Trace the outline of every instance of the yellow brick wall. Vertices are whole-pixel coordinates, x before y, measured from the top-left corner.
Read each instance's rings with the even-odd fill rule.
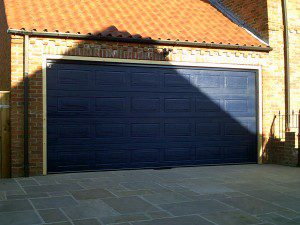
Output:
[[[288,0],[287,2],[288,16],[289,33],[290,47],[290,63],[291,83],[291,109],[296,111],[300,110],[300,4],[299,0]]]

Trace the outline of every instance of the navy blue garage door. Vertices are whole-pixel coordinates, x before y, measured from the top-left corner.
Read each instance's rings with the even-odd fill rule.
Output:
[[[125,64],[93,63],[62,61],[51,61],[47,71],[47,152],[48,172],[95,170],[108,169],[162,167],[188,165],[238,163],[254,163],[257,159],[257,131],[256,108],[255,71],[225,69]]]

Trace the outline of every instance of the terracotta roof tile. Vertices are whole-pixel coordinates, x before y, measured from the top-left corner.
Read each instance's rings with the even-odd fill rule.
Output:
[[[182,41],[214,43],[235,44],[250,46],[266,46],[242,28],[235,24],[210,4],[208,0],[116,0],[36,0],[32,1],[16,0],[4,0],[8,24],[9,28],[16,29],[35,30],[41,32],[46,29],[49,33],[54,31],[87,34],[99,34],[103,36],[123,37],[150,38],[154,40],[177,40]]]

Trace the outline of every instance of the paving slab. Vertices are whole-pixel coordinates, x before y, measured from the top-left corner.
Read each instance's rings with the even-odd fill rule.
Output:
[[[296,218],[294,218],[293,221],[297,223],[300,223],[300,217]]]
[[[285,208],[287,208],[291,210],[293,210],[300,213],[300,198],[295,198],[291,199],[287,198],[288,199],[276,202],[276,204]]]
[[[122,214],[131,213],[147,212],[152,211],[156,211],[159,209],[137,196],[133,196],[131,197],[113,198],[107,199],[103,199],[103,201],[117,211]]]
[[[95,201],[81,204],[79,206],[62,208],[62,210],[67,216],[73,220],[77,220],[91,218],[97,218],[121,215],[118,212],[102,201],[98,200],[99,201]]]
[[[150,217],[142,213],[137,213],[135,214],[129,214],[116,216],[104,217],[100,218],[100,219],[105,225],[110,224],[120,223],[129,222],[140,221],[152,219]]]
[[[32,210],[33,208],[28,200],[7,200],[3,201],[0,201],[0,212],[8,212],[19,211]]]
[[[70,222],[56,222],[54,223],[49,223],[46,225],[74,225]]]
[[[112,193],[104,189],[87,189],[89,190],[72,191],[71,193],[74,197],[74,198],[78,200],[82,200],[104,198],[108,198],[115,197]]]
[[[138,196],[151,195],[156,193],[156,192],[148,190],[124,190],[122,191],[118,190],[116,191],[112,191],[112,193],[119,197],[125,197],[134,196]]]
[[[261,219],[264,221],[271,223],[275,225],[300,225],[300,222],[296,222],[295,220],[288,219],[282,216],[275,213],[270,213],[266,214],[260,215],[257,217]]]
[[[0,179],[0,191],[8,191],[17,190],[21,190],[21,188],[15,180],[11,179]]]
[[[61,222],[68,221],[68,218],[62,213],[60,209],[56,208],[52,209],[38,210],[38,212],[42,219],[47,223]]]
[[[20,178],[15,180],[23,187],[28,186],[32,186],[39,185],[39,183],[35,180],[32,178],[28,178],[26,179],[22,178],[20,180]]]
[[[40,198],[32,199],[30,200],[35,208],[38,209],[56,208],[69,207],[78,205],[78,203],[71,197],[67,196],[63,196],[61,197],[56,197]]]
[[[146,182],[148,181],[144,182],[129,182],[121,183],[121,185],[130,190],[148,190],[153,191],[159,193],[167,192],[170,191],[170,190],[157,183],[153,182]]]
[[[217,224],[224,225],[241,225],[258,224],[262,222],[262,221],[253,216],[250,215],[241,211],[231,211],[227,212],[222,212],[205,214],[201,214],[201,216]]]
[[[164,218],[173,217],[171,214],[165,211],[159,211],[155,212],[151,212],[145,213],[153,219],[159,219]]]
[[[277,211],[276,214],[280,215],[286,218],[291,219],[300,218],[300,212],[298,212],[291,210],[287,209],[282,211]]]
[[[257,189],[259,190],[241,191],[244,193],[253,197],[261,199],[267,201],[275,203],[279,203],[283,201],[290,201],[295,199],[286,194],[281,192],[268,189]],[[300,186],[299,187],[300,189]]]
[[[216,212],[225,211],[230,211],[234,210],[234,208],[224,204],[215,200],[204,200],[200,201],[195,201],[176,203],[159,205],[161,208],[169,212],[174,215],[178,216],[185,215],[197,214],[206,213]]]
[[[165,193],[161,193],[149,195],[142,196],[142,198],[151,203],[156,205],[168,203],[173,203],[190,201],[193,199],[184,196],[184,195],[174,192],[167,192]]]
[[[11,212],[0,213],[0,224],[3,225],[25,225],[36,224],[43,223],[35,212],[30,210],[30,211]]]
[[[16,194],[10,194],[6,195],[7,200],[12,200],[23,199],[36,198],[45,197],[49,197],[49,194],[44,192],[36,192],[38,193],[24,194],[26,193]]]
[[[68,191],[72,191],[84,189],[78,184],[55,184],[53,185],[49,185],[31,186],[27,186],[22,188],[28,193],[28,194],[42,192],[53,192]]]
[[[233,198],[229,198],[218,200],[226,204],[253,215],[266,213],[280,211],[287,209],[273,204],[272,203],[255,198],[251,197],[235,197]]]
[[[91,219],[85,219],[72,221],[74,225],[102,225],[102,223],[100,223],[97,219],[93,218]]]
[[[170,218],[166,218],[153,220],[150,221],[136,222],[131,223],[131,224],[136,225],[214,225],[214,224],[200,217],[200,216],[193,215],[191,216],[186,216]]]
[[[0,201],[6,200],[7,198],[6,194],[3,190],[1,193],[0,191]]]

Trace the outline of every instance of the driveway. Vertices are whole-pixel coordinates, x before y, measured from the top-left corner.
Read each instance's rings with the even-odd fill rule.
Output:
[[[142,170],[120,171],[98,172],[63,174],[4,180],[0,180],[0,225],[10,224],[15,225],[46,224],[67,225],[105,225],[109,224],[120,225],[232,225],[260,224],[267,225],[273,224],[280,225],[300,224],[300,168],[296,168],[270,165],[237,165],[235,166],[221,166],[199,167],[177,168],[165,170]]]

